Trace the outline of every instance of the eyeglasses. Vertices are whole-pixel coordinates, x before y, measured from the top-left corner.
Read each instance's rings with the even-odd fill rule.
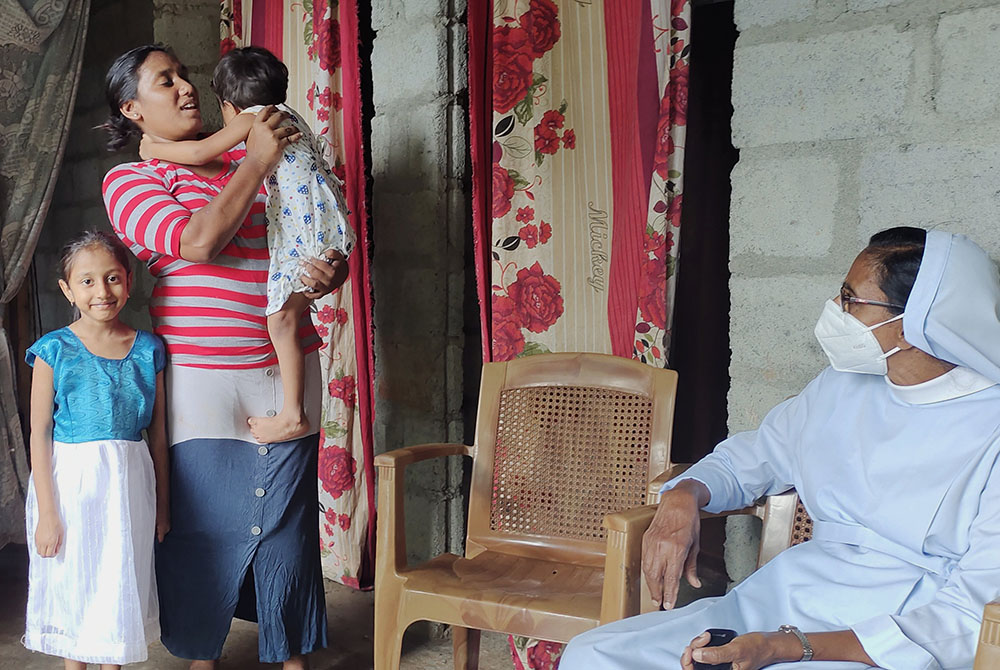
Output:
[[[860,298],[850,295],[844,287],[840,291],[841,310],[847,313],[849,304],[857,304],[872,305],[902,311],[906,308],[896,304],[880,301]]]

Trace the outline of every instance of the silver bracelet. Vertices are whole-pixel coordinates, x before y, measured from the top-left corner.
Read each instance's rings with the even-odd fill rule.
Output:
[[[813,657],[814,653],[813,649],[806,636],[795,626],[786,624],[779,627],[778,631],[784,633],[790,633],[795,635],[799,640],[803,649],[803,654],[800,661],[811,661]]]

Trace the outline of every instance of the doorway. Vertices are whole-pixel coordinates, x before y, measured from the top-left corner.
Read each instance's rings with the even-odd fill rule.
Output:
[[[737,36],[733,0],[693,0],[692,5],[692,26],[684,191],[676,300],[670,364],[680,375],[675,415],[673,459],[677,462],[696,462],[727,436],[730,347],[729,342],[729,236],[730,174],[739,156],[731,141],[733,55]]]

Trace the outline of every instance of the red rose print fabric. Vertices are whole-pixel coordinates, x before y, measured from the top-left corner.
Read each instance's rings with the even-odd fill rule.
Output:
[[[667,84],[660,100],[658,112],[653,174],[651,175],[646,227],[641,258],[638,300],[632,356],[656,366],[666,366],[669,348],[678,254],[677,239],[680,231],[683,196],[683,162],[687,115],[690,39],[690,10],[686,0],[672,0],[670,11],[661,25],[654,16],[654,27],[662,35],[670,35],[667,50]]]
[[[220,56],[237,47],[245,45],[243,26],[243,0],[222,0],[220,10]]]
[[[323,343],[320,354],[323,376],[323,410],[317,477],[320,505],[318,515],[324,576],[355,588],[370,586],[374,555],[374,477],[372,451],[371,341],[367,251],[363,180],[363,149],[361,145],[359,67],[357,56],[357,0],[223,0],[221,4],[221,50],[252,44],[268,48],[289,65],[288,104],[308,120],[316,136],[322,140],[327,161],[343,182],[352,224],[358,234],[359,246],[350,259],[351,277],[339,290],[315,303],[312,318]]]
[[[486,360],[504,360],[551,351],[592,351],[632,357],[654,366],[667,366],[683,194],[683,152],[686,124],[690,30],[690,0],[639,0],[633,2],[550,0],[494,0],[482,8],[470,6],[470,122],[474,177],[473,213]],[[562,647],[556,643],[513,637],[509,639],[516,669],[557,668]],[[478,32],[472,27],[490,23],[492,27]]]
[[[476,91],[476,81],[492,83],[484,95],[473,95],[472,125],[483,141],[473,142],[474,168],[484,184],[473,207],[481,265],[477,268],[487,345],[484,357],[497,361],[547,351],[598,351],[633,357],[659,367],[667,365],[683,191],[683,152],[687,108],[690,7],[687,0],[643,0],[637,3],[582,3],[559,0],[494,0],[490,5],[493,17],[489,39],[470,37],[470,63],[492,63],[486,78],[470,74],[470,91]],[[489,50],[488,58],[475,59],[475,49]],[[656,80],[644,75],[656,71]]]

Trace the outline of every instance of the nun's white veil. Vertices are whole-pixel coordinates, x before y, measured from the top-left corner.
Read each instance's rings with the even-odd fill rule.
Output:
[[[904,337],[911,344],[936,358],[972,369],[996,383],[1000,383],[1000,277],[996,266],[985,251],[965,236],[933,230],[928,231],[923,256],[914,285],[905,307],[903,322]]]

